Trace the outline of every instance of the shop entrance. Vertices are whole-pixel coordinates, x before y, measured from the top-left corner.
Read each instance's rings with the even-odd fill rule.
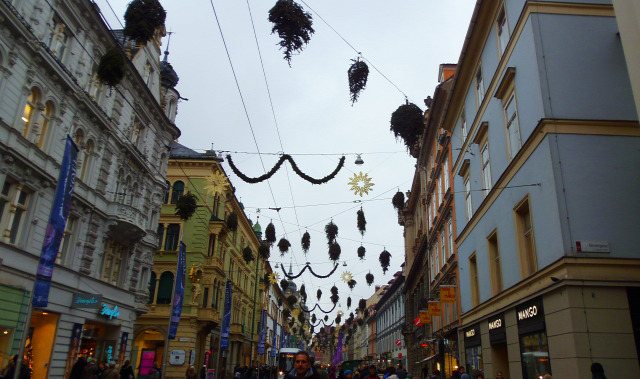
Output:
[[[55,314],[38,310],[34,310],[32,316],[28,335],[25,346],[24,361],[31,371],[31,379],[46,379],[54,340],[56,333],[59,316]]]
[[[491,355],[492,362],[493,376],[496,376],[499,371],[503,373],[503,377],[507,378],[511,377],[509,370],[508,352],[506,343],[500,343],[502,344],[492,345],[491,349],[492,357]]]
[[[138,378],[146,378],[149,371],[155,362],[161,368],[164,349],[165,335],[159,331],[153,330],[145,330],[137,336],[134,342],[133,352],[134,352],[136,356],[134,362],[137,362],[137,366],[133,370],[137,370]]]
[[[98,362],[107,362],[117,360],[116,346],[119,329],[120,328],[93,322],[88,322],[84,325],[80,348],[80,355],[86,357],[90,357]]]

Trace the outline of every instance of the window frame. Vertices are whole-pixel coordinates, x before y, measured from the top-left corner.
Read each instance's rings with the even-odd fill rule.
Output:
[[[492,181],[491,172],[490,157],[489,142],[487,137],[480,145],[481,172],[482,176],[483,191],[483,195],[486,197],[492,189]],[[485,151],[486,153],[486,162],[485,159]]]
[[[494,229],[486,239],[487,241],[487,247],[489,264],[491,283],[492,293],[494,296],[501,292],[504,288],[503,285],[503,281],[501,261],[498,234],[497,230]]]
[[[468,257],[469,267],[469,274],[471,291],[471,299],[472,307],[477,307],[480,303],[479,280],[476,252],[474,252]]]
[[[480,62],[475,72],[474,77],[475,88],[477,104],[477,106],[479,109],[486,95],[486,90],[484,87],[483,71],[482,66],[482,62]]]
[[[498,56],[501,57],[503,56],[510,39],[510,33],[508,23],[508,17],[506,11],[505,3],[503,2],[498,11],[495,23],[496,31],[496,36],[498,48]]]
[[[22,238],[24,232],[26,220],[30,210],[30,204],[32,191],[22,182],[12,180],[7,177],[0,192],[2,204],[0,216],[0,228],[2,241],[12,245],[18,245]],[[7,188],[7,192],[5,194],[5,188]]]
[[[503,113],[505,124],[505,130],[507,142],[507,153],[510,162],[520,150],[522,146],[522,139],[519,120],[519,116],[515,91],[513,88],[511,92],[506,98],[507,100],[503,102]],[[513,104],[513,114],[510,118],[507,112],[510,104]],[[512,134],[512,130],[516,136],[517,134],[517,146],[513,145]],[[509,128],[515,124],[515,128],[511,129]]]
[[[116,242],[108,238],[105,243],[103,254],[101,272],[100,276],[101,280],[115,286],[119,286],[123,274],[126,270],[125,265],[126,265],[127,247]]]
[[[469,222],[473,216],[473,206],[471,193],[472,193],[470,181],[470,176],[468,172],[463,178],[463,184],[465,199],[465,207],[466,221]]]
[[[465,107],[463,107],[460,116],[461,130],[461,134],[462,144],[463,146],[466,141],[468,137],[468,130],[466,116],[466,112]]]
[[[69,50],[69,43],[73,37],[66,24],[56,15],[52,19],[53,26],[49,27],[49,32],[47,38],[48,39],[46,44],[48,48],[55,57],[63,63],[67,51]],[[63,41],[61,35],[65,37]],[[60,45],[63,48],[60,50]]]
[[[34,123],[37,122],[36,117],[38,117],[39,112],[35,112],[37,111],[41,95],[40,91],[36,87],[32,87],[28,96],[27,97],[23,111],[20,120],[22,129],[22,133],[23,137],[29,139]]]
[[[515,228],[519,261],[521,278],[524,279],[536,273],[539,269],[535,239],[535,232],[533,222],[529,195],[526,195],[513,209],[514,214]],[[525,218],[529,219],[529,228],[526,230]],[[526,243],[530,240],[530,244]]]

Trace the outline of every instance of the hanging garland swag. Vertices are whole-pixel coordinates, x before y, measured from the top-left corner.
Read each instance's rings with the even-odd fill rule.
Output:
[[[296,174],[305,180],[313,184],[322,184],[326,183],[334,178],[342,168],[344,166],[345,156],[341,157],[337,167],[332,173],[325,177],[320,179],[316,179],[309,176],[300,170],[291,156],[287,154],[284,154],[269,172],[256,178],[251,178],[242,173],[235,165],[230,155],[227,155],[227,160],[231,168],[236,175],[245,182],[253,184],[261,182],[270,178],[279,170],[285,160],[288,160],[292,168]]]
[[[282,264],[280,266],[285,276],[286,277],[290,279],[295,279],[301,276],[307,268],[309,269],[312,274],[313,275],[318,278],[324,279],[330,277],[337,269],[339,265],[337,262],[334,267],[329,274],[325,275],[318,275],[318,274],[314,272],[309,263],[307,263],[303,269],[296,275],[289,275],[285,270]]]

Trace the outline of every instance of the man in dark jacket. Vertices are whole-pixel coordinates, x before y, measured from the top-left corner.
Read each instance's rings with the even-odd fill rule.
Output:
[[[369,367],[369,373],[367,377],[366,375],[366,379],[380,379],[380,378],[377,373],[377,368],[373,365]]]
[[[285,379],[320,379],[319,374],[314,371],[311,366],[311,361],[308,353],[304,351],[298,351],[295,356],[294,367],[290,372],[286,374]]]

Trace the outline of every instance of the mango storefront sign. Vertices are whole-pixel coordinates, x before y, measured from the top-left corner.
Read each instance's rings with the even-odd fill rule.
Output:
[[[74,293],[72,299],[71,308],[78,308],[99,309],[101,302],[102,298],[102,295],[92,294]]]

